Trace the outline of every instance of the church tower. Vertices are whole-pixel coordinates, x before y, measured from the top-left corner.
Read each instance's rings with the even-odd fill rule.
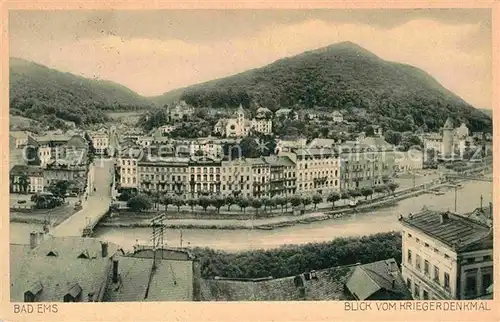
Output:
[[[453,153],[453,136],[454,128],[453,123],[450,117],[449,116],[443,127],[442,152],[442,156],[447,159],[451,157]]]

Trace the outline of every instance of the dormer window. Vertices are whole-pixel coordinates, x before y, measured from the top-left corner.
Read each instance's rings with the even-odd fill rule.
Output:
[[[39,282],[37,282],[31,286],[31,288],[24,293],[24,302],[36,302],[39,296],[43,289],[43,287],[41,283]]]
[[[77,258],[82,259],[89,259],[90,257],[87,251],[85,251],[81,253]]]
[[[79,285],[78,282],[71,287],[66,295],[64,295],[63,300],[65,302],[79,302],[81,301],[82,289]]]
[[[47,254],[47,256],[55,257],[59,256],[58,255],[56,251],[49,251]]]

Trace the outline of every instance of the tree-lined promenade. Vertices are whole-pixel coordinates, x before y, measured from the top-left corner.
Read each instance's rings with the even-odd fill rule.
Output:
[[[375,195],[382,197],[394,193],[400,185],[391,181],[385,184],[376,186],[373,188],[364,187],[360,189],[355,189],[339,192],[332,192],[326,196],[318,194],[302,196],[296,195],[287,197],[259,198],[248,198],[240,196],[237,194],[225,197],[211,196],[203,196],[186,200],[176,196],[168,195],[164,195],[157,191],[141,193],[134,193],[128,190],[125,191],[120,195],[119,200],[127,202],[127,206],[130,210],[140,212],[153,209],[158,211],[163,210],[167,212],[171,209],[176,209],[178,212],[189,209],[193,212],[201,210],[206,214],[210,208],[220,215],[222,207],[227,207],[227,212],[234,212],[234,207],[239,208],[239,211],[246,214],[248,208],[252,208],[257,216],[262,209],[266,213],[284,213],[290,210],[301,208],[305,211],[309,210],[326,209],[334,209],[340,200],[357,202],[358,198],[362,197],[366,200]]]

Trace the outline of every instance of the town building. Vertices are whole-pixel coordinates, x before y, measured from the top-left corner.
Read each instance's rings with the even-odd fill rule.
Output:
[[[249,198],[253,196],[253,170],[252,172],[253,159],[247,158],[239,158],[241,159],[227,160],[223,160],[221,164],[222,193],[224,197],[230,195]]]
[[[307,139],[305,138],[281,138],[276,140],[276,144],[275,153],[278,154],[281,152],[290,152],[295,149],[304,148],[306,148],[307,144]]]
[[[269,198],[278,197],[291,196],[295,194],[296,190],[296,166],[294,162],[287,156],[277,156],[273,156],[265,157],[264,159],[270,166],[270,181]]]
[[[292,109],[286,108],[281,108],[275,112],[275,118],[280,119],[290,119],[297,120],[298,118],[298,114],[293,111]]]
[[[10,170],[10,193],[35,193],[44,191],[44,173],[42,169],[38,167],[33,166],[21,165],[14,165]]]
[[[426,210],[419,213],[399,218],[402,225],[402,274],[415,300],[457,300],[474,299],[486,295],[493,282],[493,231],[491,227],[474,220],[449,212],[441,212]]]
[[[449,160],[459,158],[464,154],[466,148],[470,146],[470,141],[468,138],[470,133],[468,127],[463,123],[457,128],[455,128],[452,119],[448,118],[441,130],[441,134],[435,133],[424,134],[423,138],[424,148],[426,150],[433,150],[437,151],[440,159]]]
[[[124,148],[120,151],[116,161],[117,172],[119,188],[127,188],[131,189],[133,188],[137,189],[139,185],[138,174],[138,160],[142,158],[143,151],[141,147],[136,145],[134,146],[129,146]]]
[[[46,187],[47,187],[60,181],[68,181],[70,184],[70,191],[77,193],[83,193],[87,188],[87,184],[91,182],[92,173],[89,166],[86,164],[76,164],[63,160],[50,160],[44,169],[44,182]]]
[[[272,122],[270,118],[263,117],[250,119],[247,118],[246,113],[241,104],[236,111],[234,116],[230,118],[223,118],[218,121],[214,127],[214,133],[224,136],[229,137],[242,137],[247,136],[253,131],[264,134],[268,134],[272,133]]]
[[[300,194],[313,194],[317,193],[326,195],[334,191],[339,191],[340,187],[340,169],[341,163],[337,151],[333,149],[327,149],[310,148],[304,149],[297,149],[292,152],[281,152],[279,156],[288,156],[292,162],[296,164],[296,192]]]
[[[189,186],[188,193],[191,198],[206,196],[221,195],[222,180],[221,179],[221,169],[222,165],[220,159],[200,158],[193,157],[188,161],[190,175],[189,180]]]
[[[341,162],[340,168],[342,168],[340,189],[344,191],[355,189],[359,189],[364,187],[369,188],[382,184],[384,178],[390,178],[394,176],[395,160],[395,152],[393,146],[380,137],[367,137],[357,141],[350,141],[346,142],[342,145],[340,154]]]
[[[176,127],[173,125],[167,125],[169,124],[158,127],[158,132],[162,135],[168,134],[175,130]]]
[[[10,131],[9,133],[9,137],[13,142],[13,148],[17,149],[21,149],[25,147],[28,143],[28,138],[29,136],[33,136],[33,134],[27,131]]]
[[[89,136],[90,136],[95,153],[101,155],[107,154],[110,146],[110,140],[108,131],[105,129],[99,129],[101,130],[89,132]]]
[[[411,149],[404,152],[400,151],[396,151],[395,154],[394,165],[394,169],[396,173],[402,173],[410,171],[418,171],[423,169],[424,155],[423,151],[415,149]]]
[[[51,134],[49,135],[35,137],[35,143],[34,143],[37,154],[40,161],[40,165],[43,167],[51,160],[64,159],[65,155],[65,150],[64,145],[68,142],[71,137],[67,135],[63,134]]]
[[[46,236],[41,233],[31,232],[29,245],[11,245],[10,268],[10,301],[15,302],[101,302],[108,287],[112,282],[118,280],[118,273],[115,260],[120,248],[112,243],[102,242],[93,238],[69,237],[56,237]]]
[[[137,169],[138,187],[140,191],[157,191],[162,193],[175,195],[183,198],[187,198],[189,191],[189,184],[188,180],[189,170],[189,158],[185,157],[178,157],[165,155],[161,155],[158,151],[152,151],[147,153],[143,153],[141,157],[137,162]]]
[[[333,111],[331,114],[332,120],[336,123],[342,123],[343,121],[343,114],[341,112],[337,111]]]
[[[193,107],[185,102],[186,101],[181,100],[165,106],[168,119],[167,121],[170,122],[185,121],[189,119],[194,113],[194,107]]]

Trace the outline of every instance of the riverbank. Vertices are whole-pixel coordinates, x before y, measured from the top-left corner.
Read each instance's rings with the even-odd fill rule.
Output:
[[[217,219],[201,218],[192,219],[182,218],[174,219],[167,216],[164,224],[165,228],[178,229],[227,229],[231,230],[242,229],[250,229],[271,230],[279,228],[290,227],[299,224],[309,224],[315,222],[322,221],[333,220],[360,213],[364,213],[383,208],[394,206],[401,200],[419,196],[426,193],[430,190],[438,189],[442,187],[446,187],[450,183],[442,183],[433,186],[429,186],[424,189],[402,193],[384,197],[378,200],[361,201],[361,205],[354,207],[343,207],[335,210],[311,212],[298,215],[286,215],[249,219],[247,214],[246,219],[238,218]],[[126,222],[120,221],[120,215],[103,220],[98,226],[103,227],[128,228],[143,228],[151,226],[151,215],[146,218],[128,218]]]

